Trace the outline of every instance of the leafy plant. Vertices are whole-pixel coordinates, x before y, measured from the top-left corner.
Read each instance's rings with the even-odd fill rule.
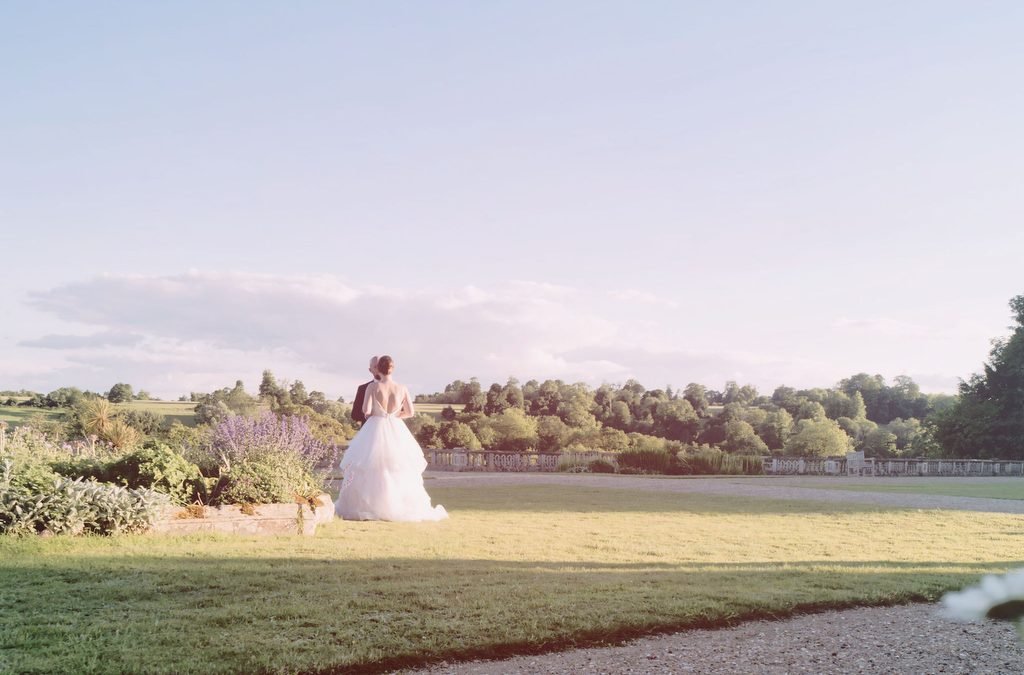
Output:
[[[202,477],[198,467],[188,461],[180,454],[166,444],[151,440],[143,447],[107,465],[102,479],[111,482],[116,482],[131,488],[151,488],[169,495],[174,502],[182,504],[192,501]]]
[[[236,463],[230,471],[222,473],[221,478],[212,496],[212,504],[258,504],[279,503],[314,498],[321,493],[322,482],[317,480],[307,464],[295,455],[282,455],[275,457],[267,457]]]
[[[591,473],[616,473],[616,467],[609,461],[601,459],[594,459],[587,466]]]
[[[734,455],[723,452],[715,448],[706,446],[678,453],[678,462],[681,469],[680,473],[691,475],[758,475],[763,474],[763,458],[758,455]]]
[[[114,534],[144,531],[150,527],[162,508],[170,502],[166,495],[149,489],[135,490],[119,486],[89,481],[56,478],[46,491],[39,491],[0,484],[0,534],[31,534],[46,530],[55,534]]]
[[[666,450],[656,449],[628,449],[619,453],[617,460],[621,472],[626,473],[636,472],[655,473],[667,473],[674,460],[674,455]]]

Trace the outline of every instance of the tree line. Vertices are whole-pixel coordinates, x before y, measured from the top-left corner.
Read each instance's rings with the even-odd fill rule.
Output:
[[[407,422],[424,447],[518,450],[674,451],[711,449],[739,455],[835,456],[857,449],[869,457],[946,457],[1024,459],[1024,294],[1010,301],[1014,322],[1010,336],[996,340],[982,371],[960,384],[958,396],[923,393],[911,377],[899,376],[888,382],[880,375],[857,373],[828,388],[799,389],[780,385],[768,396],[751,385],[730,381],[719,391],[694,382],[678,390],[669,387],[649,389],[636,380],[596,387],[554,380],[520,382],[515,378],[483,388],[476,378],[452,381],[440,392],[415,397],[417,402],[447,405],[439,419],[421,413]],[[301,381],[278,381],[270,370],[265,370],[256,395],[247,393],[242,382],[208,393],[195,392],[181,399],[194,402],[198,425],[208,425],[233,414],[253,414],[260,409],[307,417],[320,438],[341,444],[356,433],[350,406],[319,391],[309,391]],[[84,402],[98,398],[117,403],[150,397],[143,390],[135,394],[130,384],[118,383],[104,396],[68,386],[46,394],[23,391],[0,392],[8,405],[80,409]],[[128,424],[149,435],[163,428],[158,416],[145,411],[123,411],[116,413]]]
[[[694,382],[679,391],[670,387],[649,389],[634,379],[620,385],[603,384],[595,389],[580,383],[571,384],[558,380],[494,383],[484,390],[477,379],[450,382],[443,391],[417,397],[417,402],[463,406],[460,412],[448,407],[440,423],[420,422],[415,430],[421,440],[448,447],[493,447],[494,429],[518,428],[519,445],[530,444],[541,451],[565,448],[617,450],[667,442],[682,448],[715,448],[738,454],[780,454],[810,456],[840,455],[856,448],[875,458],[938,453],[923,421],[954,403],[954,396],[922,393],[911,377],[898,377],[889,385],[882,376],[859,373],[831,388],[802,389],[780,386],[769,396],[761,394],[755,386],[728,382],[720,392]]]

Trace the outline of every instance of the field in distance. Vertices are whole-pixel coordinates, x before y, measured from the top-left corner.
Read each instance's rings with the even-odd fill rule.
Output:
[[[462,412],[464,408],[464,404],[447,404],[425,403],[414,403],[413,405],[416,412],[430,415],[440,420],[442,410],[450,406],[458,413]]]
[[[119,410],[124,408],[150,411],[164,416],[168,425],[177,422],[189,426],[195,426],[195,404],[190,402],[141,400],[115,405]],[[65,408],[44,409],[31,407],[21,407],[0,405],[0,421],[5,421],[12,426],[19,426],[29,423],[34,420],[58,421],[64,418],[71,410]]]

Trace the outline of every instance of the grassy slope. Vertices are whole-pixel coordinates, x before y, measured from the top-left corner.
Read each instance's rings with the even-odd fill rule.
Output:
[[[430,488],[436,499],[453,511],[452,520],[434,524],[360,523],[334,522],[310,539],[207,536],[0,540],[0,670],[194,672],[375,670],[451,657],[534,651],[613,640],[640,634],[830,606],[884,603],[936,597],[941,591],[975,581],[980,574],[1022,564],[1020,517],[999,514],[901,510],[626,490],[532,486],[512,488]]]

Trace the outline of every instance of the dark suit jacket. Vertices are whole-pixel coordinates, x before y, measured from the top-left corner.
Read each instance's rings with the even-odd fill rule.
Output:
[[[372,379],[371,381],[363,384],[358,387],[351,414],[353,419],[361,423],[366,421],[366,417],[363,411],[366,389],[373,381]]]

